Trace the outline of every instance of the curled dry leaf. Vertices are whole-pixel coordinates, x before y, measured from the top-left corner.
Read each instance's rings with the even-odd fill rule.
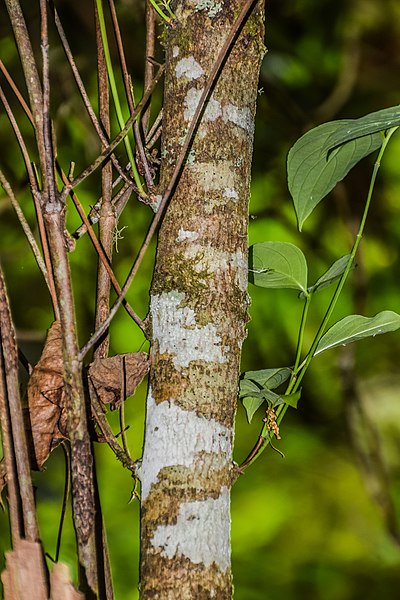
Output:
[[[100,401],[104,405],[109,404],[112,411],[117,409],[126,398],[132,395],[149,370],[149,359],[145,352],[132,353],[122,354],[107,358],[95,360],[89,367],[88,375]]]
[[[63,413],[64,401],[63,363],[62,352],[62,340],[60,324],[57,320],[49,329],[43,351],[40,360],[34,368],[30,377],[27,390],[30,425],[36,460],[37,468],[41,469],[51,451],[65,436],[66,417]]]

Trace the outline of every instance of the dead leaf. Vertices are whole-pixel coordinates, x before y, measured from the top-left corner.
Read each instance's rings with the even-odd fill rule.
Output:
[[[48,600],[47,589],[44,567],[43,551],[40,543],[19,539],[14,545],[14,549],[5,553],[6,559],[6,569],[2,572],[1,577],[4,589],[4,600],[23,600],[27,598],[31,600]]]
[[[43,351],[40,360],[34,368],[30,377],[27,390],[30,425],[38,470],[42,468],[51,451],[65,437],[65,416],[63,410],[65,396],[64,392],[62,346],[61,325],[57,320],[49,329]]]
[[[100,401],[104,405],[110,405],[111,411],[119,408],[124,400],[133,394],[138,386],[149,370],[149,362],[148,355],[144,352],[122,354],[107,358],[94,361],[89,367],[88,374]]]
[[[51,593],[50,600],[84,600],[84,595],[76,590],[73,586],[71,582],[68,566],[63,563],[57,562],[59,563],[55,563],[50,574],[50,581]]]

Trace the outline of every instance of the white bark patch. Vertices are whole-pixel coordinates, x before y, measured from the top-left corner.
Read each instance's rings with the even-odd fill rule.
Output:
[[[184,76],[189,80],[194,80],[200,78],[204,73],[204,71],[199,63],[195,60],[193,56],[180,59],[175,68],[175,74],[178,79]]]
[[[195,9],[197,13],[203,10],[207,10],[207,15],[211,18],[215,17],[222,9],[223,4],[214,0],[198,0]]]
[[[195,176],[197,183],[202,187],[205,192],[220,191],[227,189],[233,189],[236,182],[234,169],[232,161],[226,160],[222,161],[208,162],[203,163],[199,162],[191,166],[191,171]],[[224,192],[223,196],[227,197]]]
[[[212,97],[208,100],[203,117],[203,121],[214,121],[221,116],[225,123],[230,122],[236,125],[248,133],[253,137],[255,128],[253,114],[247,106],[242,108],[230,103],[224,106]],[[204,88],[199,89],[191,88],[187,93],[185,99],[185,107],[184,116],[185,120],[190,122],[193,118],[196,109]]]
[[[203,89],[199,89],[191,88],[187,93],[184,101],[185,105],[184,117],[186,121],[190,122],[192,120],[202,94]],[[203,121],[215,121],[217,118],[222,116],[222,110],[220,102],[219,102],[212,98],[210,98],[207,102],[203,117]]]
[[[229,121],[235,124],[246,131],[251,135],[255,134],[254,133],[254,120],[250,109],[246,107],[240,108],[233,104],[229,104],[224,107],[223,112],[223,119],[225,122]]]
[[[191,231],[185,230],[181,227],[178,233],[177,240],[179,242],[181,242],[187,240],[193,241],[199,238],[199,233],[195,231]]]
[[[200,360],[208,362],[214,362],[225,363],[227,359],[225,354],[229,351],[229,347],[221,347],[221,340],[214,325],[210,323],[200,327],[196,325],[195,312],[187,306],[179,307],[185,298],[185,294],[173,291],[151,297],[150,309],[152,317],[154,339],[158,341],[160,354],[168,353],[173,356],[172,362],[176,368],[188,366],[191,361]]]
[[[173,58],[179,57],[178,56],[180,51],[178,46],[174,46],[172,50],[172,54]]]
[[[196,259],[194,269],[197,272],[205,271],[214,273],[220,271],[226,271],[231,268],[235,273],[235,283],[241,291],[246,291],[247,287],[247,263],[243,253],[240,249],[233,253],[222,251],[210,246],[206,247],[197,244],[193,244],[186,249],[184,255],[190,260]]]
[[[225,188],[224,190],[223,197],[231,199],[236,200],[240,197],[239,196],[236,190],[232,188]]]
[[[180,508],[176,524],[158,527],[153,535],[152,542],[153,546],[160,548],[163,555],[173,559],[174,555],[187,557],[192,563],[197,564],[203,563],[206,568],[215,563],[221,572],[226,572],[230,566],[230,543],[229,492],[227,488],[223,487],[220,495],[217,499],[209,498],[203,501],[195,501],[183,503]]]
[[[159,473],[163,468],[181,465],[191,468],[196,467],[200,468],[205,459],[203,453],[214,455],[213,464],[216,468],[223,468],[231,459],[232,449],[229,429],[214,419],[207,419],[202,416],[198,416],[195,411],[184,411],[172,401],[166,401],[156,404],[149,389],[147,401],[146,428],[146,437],[141,468],[141,494],[143,502],[147,497],[152,485],[157,482]],[[175,444],[170,440],[177,440],[180,442]]]

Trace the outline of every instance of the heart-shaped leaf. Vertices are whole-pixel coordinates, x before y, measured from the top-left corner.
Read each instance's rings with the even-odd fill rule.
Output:
[[[249,425],[250,424],[255,413],[258,409],[265,401],[263,398],[247,397],[245,397],[242,401],[242,403],[246,411],[246,414]]]
[[[247,396],[241,400],[246,411],[247,419],[250,424],[254,414],[261,405],[266,402],[273,407],[278,405],[283,402],[281,402],[281,397],[268,389],[264,389],[259,391],[257,395],[253,396]]]
[[[255,285],[267,288],[290,288],[300,290],[307,294],[307,265],[305,257],[301,250],[291,243],[283,242],[265,242],[261,243],[257,243],[250,247],[250,281]]]
[[[272,389],[276,388],[289,378],[291,374],[291,369],[284,367],[285,368],[266,369],[255,371],[249,371],[244,373],[243,378],[241,384],[249,380],[256,382],[263,388]]]
[[[356,164],[363,158],[378,148],[382,143],[382,136],[378,133],[350,141],[328,154],[327,141],[339,130],[349,129],[353,125],[354,120],[339,120],[326,123],[311,130],[301,137],[289,151],[287,161],[288,186],[292,197],[297,217],[299,230],[301,230],[304,222],[316,206],[351,169]]]
[[[352,120],[344,124],[329,136],[324,145],[324,150],[328,151],[351,140],[353,140],[392,128],[400,125],[400,105],[397,105],[368,114],[358,119]]]
[[[358,315],[353,315],[346,317],[332,326],[322,337],[318,344],[314,356],[326,350],[357,341],[364,338],[397,330],[400,326],[400,315],[392,311],[383,311],[371,318]]]

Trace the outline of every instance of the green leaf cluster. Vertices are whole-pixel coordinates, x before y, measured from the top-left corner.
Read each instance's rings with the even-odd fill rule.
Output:
[[[288,153],[287,164],[288,187],[293,199],[299,230],[314,209],[360,160],[379,148],[379,154],[374,167],[368,194],[358,233],[350,253],[338,259],[312,284],[308,285],[308,265],[303,252],[292,243],[269,241],[257,243],[250,247],[249,258],[249,281],[258,287],[267,288],[295,289],[304,304],[298,335],[294,366],[245,372],[240,382],[240,397],[250,423],[257,409],[265,403],[276,411],[278,425],[289,406],[296,407],[300,396],[300,384],[313,358],[324,351],[380,334],[395,331],[400,328],[400,315],[387,309],[371,317],[350,314],[328,328],[328,324],[347,278],[354,265],[354,261],[363,232],[381,159],[391,137],[400,125],[400,105],[375,112],[355,120],[347,119],[325,123],[309,131],[298,140]],[[336,282],[336,286],[322,322],[308,350],[304,354],[303,341],[309,308],[314,294]],[[266,442],[271,441],[272,435],[265,418],[261,436]],[[281,394],[271,391],[288,381],[286,391]],[[264,443],[250,462],[252,462],[264,448]]]

